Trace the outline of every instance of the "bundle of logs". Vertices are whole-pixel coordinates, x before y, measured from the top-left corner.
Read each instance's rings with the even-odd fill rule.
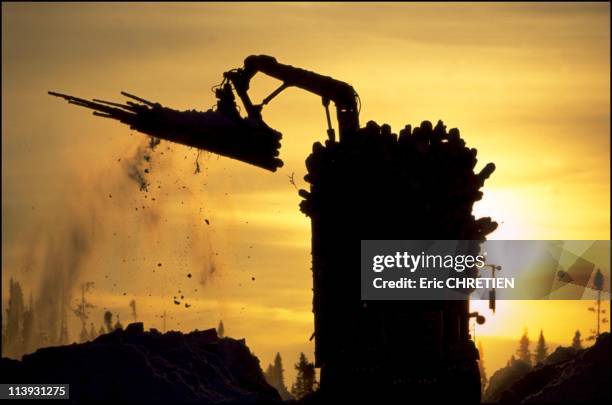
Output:
[[[120,93],[131,100],[121,103],[96,99],[89,100],[55,92],[49,92],[50,95],[62,98],[72,104],[94,110],[94,115],[119,121],[130,126],[130,128],[153,137],[178,143],[238,160],[275,172],[283,163],[279,157],[281,133],[271,128],[262,121],[240,117],[231,88],[228,84],[216,90],[217,108],[206,111],[189,110],[181,111],[165,107],[158,103],[149,101],[125,92]]]

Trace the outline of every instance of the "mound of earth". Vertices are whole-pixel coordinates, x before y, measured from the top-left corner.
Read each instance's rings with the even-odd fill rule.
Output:
[[[517,403],[526,404],[559,403],[611,403],[610,383],[612,382],[610,364],[610,333],[601,334],[595,344],[587,349],[575,351],[565,348],[552,354],[544,363],[537,366],[513,382],[496,398],[498,403],[503,404]]]
[[[266,382],[258,360],[250,351],[243,340],[218,337],[215,329],[196,331],[186,334],[179,332],[161,333],[153,329],[145,333],[142,323],[131,324],[124,330],[119,329],[86,343],[44,348],[23,357],[21,361],[2,358],[3,383],[55,383],[70,384],[70,402],[77,403],[279,403],[280,398],[277,392]]]
[[[507,366],[496,371],[491,377],[488,385],[483,397],[486,403],[494,403],[498,401],[503,393],[514,383],[526,375],[531,370],[531,366],[527,362],[517,359],[512,358],[508,363]]]

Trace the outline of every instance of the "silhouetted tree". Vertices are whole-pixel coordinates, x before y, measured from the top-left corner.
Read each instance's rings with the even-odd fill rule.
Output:
[[[94,307],[93,305],[86,300],[86,294],[89,290],[93,288],[95,282],[86,282],[81,285],[81,298],[79,303],[76,308],[72,308],[73,313],[77,316],[81,322],[80,342],[85,342],[90,340],[90,334],[86,328],[86,323],[89,318],[89,310]]]
[[[269,364],[269,365],[264,375],[268,383],[276,389],[283,400],[288,400],[293,398],[285,385],[284,380],[284,371],[282,363],[282,359],[280,353],[277,353],[274,360],[273,364]]]
[[[274,376],[274,368],[273,364],[270,363],[267,368],[265,372],[264,371],[264,376],[267,382],[271,385],[273,385],[272,383]]]
[[[58,344],[61,345],[66,345],[69,343],[69,339],[68,328],[66,317],[66,313],[64,309],[62,309],[61,320],[59,337],[58,338]]]
[[[519,359],[525,362],[531,366],[531,353],[529,348],[530,344],[530,341],[528,337],[527,329],[525,329],[523,334],[519,342],[519,347],[517,350],[517,355]]]
[[[132,315],[134,322],[137,322],[138,317],[137,314],[136,305],[136,301],[133,299],[132,299],[129,304],[131,309],[132,309]]]
[[[534,358],[534,363],[536,364],[540,363],[544,361],[548,355],[548,347],[547,347],[543,333],[543,330],[541,330],[535,351]]]
[[[44,299],[37,299],[34,304],[34,309],[33,313],[36,315],[34,319],[36,342],[36,347],[45,347],[51,345],[56,345],[59,334],[60,318],[60,308],[56,305],[51,305]]]
[[[3,358],[7,354],[6,349],[7,351],[6,344],[7,341],[6,336],[6,317],[0,317],[1,318],[2,326],[2,338],[0,343],[1,343],[2,354]]]
[[[580,350],[583,349],[582,342],[581,334],[579,330],[576,330],[573,338],[571,347],[576,350]]]
[[[601,332],[602,325],[610,322],[605,316],[606,310],[601,308],[601,294],[605,284],[605,278],[603,274],[600,269],[597,269],[593,282],[593,288],[597,291],[597,295],[596,306],[587,308],[590,311],[595,312],[596,316],[596,328],[591,330],[591,335],[586,338],[587,341],[596,340],[599,336]]]
[[[4,339],[6,339],[5,346],[6,353],[2,354],[13,357],[16,357],[23,353],[23,348],[21,336],[23,319],[24,307],[23,294],[21,286],[19,282],[15,281],[11,278],[9,282],[9,295],[6,313],[6,327]]]
[[[222,319],[219,323],[217,330],[217,334],[219,338],[221,338],[225,337],[224,325]]]
[[[82,327],[79,338],[81,343],[85,342],[89,340],[90,340],[90,336],[88,332],[85,327],[85,324],[82,324]]]
[[[315,368],[314,364],[309,362],[303,352],[302,354],[301,352],[299,362],[295,366],[297,373],[296,380],[292,387],[291,392],[297,399],[301,398],[315,390],[317,383],[316,381]]]
[[[274,360],[274,368],[276,371],[277,378],[280,384],[284,386],[284,371],[282,363],[282,359],[280,353],[277,352],[277,353]]]
[[[484,352],[481,341],[478,342],[479,359],[478,363],[480,375],[481,385],[481,391],[484,393],[488,380],[485,367],[484,364]]]
[[[90,325],[89,340],[93,341],[98,335],[97,334],[95,330],[93,322],[91,322]]]
[[[117,321],[114,326],[114,329],[117,330],[117,329],[121,330],[123,329],[123,325],[121,324],[119,314],[117,314]]]
[[[23,353],[31,353],[34,349],[34,331],[33,312],[33,308],[29,307],[23,314],[23,320],[21,338],[23,346]]]
[[[108,333],[112,332],[113,329],[112,324],[112,320],[113,316],[111,312],[110,311],[106,311],[104,314],[104,324]]]

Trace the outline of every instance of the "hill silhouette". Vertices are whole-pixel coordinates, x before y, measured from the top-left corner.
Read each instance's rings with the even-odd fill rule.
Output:
[[[142,323],[132,323],[124,330],[116,330],[86,343],[44,348],[23,357],[21,361],[2,358],[2,366],[5,383],[40,383],[59,382],[70,385],[70,402],[78,403],[280,403],[280,396],[265,380],[258,360],[250,351],[243,340],[218,337],[215,329],[187,333],[175,332],[161,333],[154,329],[144,332]]]
[[[485,402],[490,403],[508,404],[573,403],[610,403],[611,397],[609,388],[611,379],[611,375],[609,363],[610,355],[610,333],[602,333],[594,345],[586,349],[580,350],[564,347],[559,347],[541,363],[532,368],[520,360],[511,361],[507,367],[498,371],[491,377],[490,384],[485,395]]]

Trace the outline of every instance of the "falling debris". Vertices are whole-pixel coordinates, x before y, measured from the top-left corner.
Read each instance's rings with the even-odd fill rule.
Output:
[[[295,174],[296,173],[292,172],[291,175],[287,176],[289,177],[289,181],[292,186],[297,190],[298,189],[294,178]]]
[[[202,150],[198,149],[198,150],[195,163],[195,169],[194,174],[196,174],[200,173],[201,169],[200,168],[199,160]]]
[[[192,276],[191,272],[190,274],[189,272],[187,275],[188,278],[191,278]]]
[[[127,176],[138,184],[140,191],[148,192],[149,183],[145,175],[150,174],[152,160],[151,153],[159,142],[159,138],[156,142],[154,137],[150,137],[149,141],[146,141],[139,146],[131,159],[125,160],[123,163]]]
[[[204,220],[207,225],[210,225],[210,223],[208,219],[206,219]]]

